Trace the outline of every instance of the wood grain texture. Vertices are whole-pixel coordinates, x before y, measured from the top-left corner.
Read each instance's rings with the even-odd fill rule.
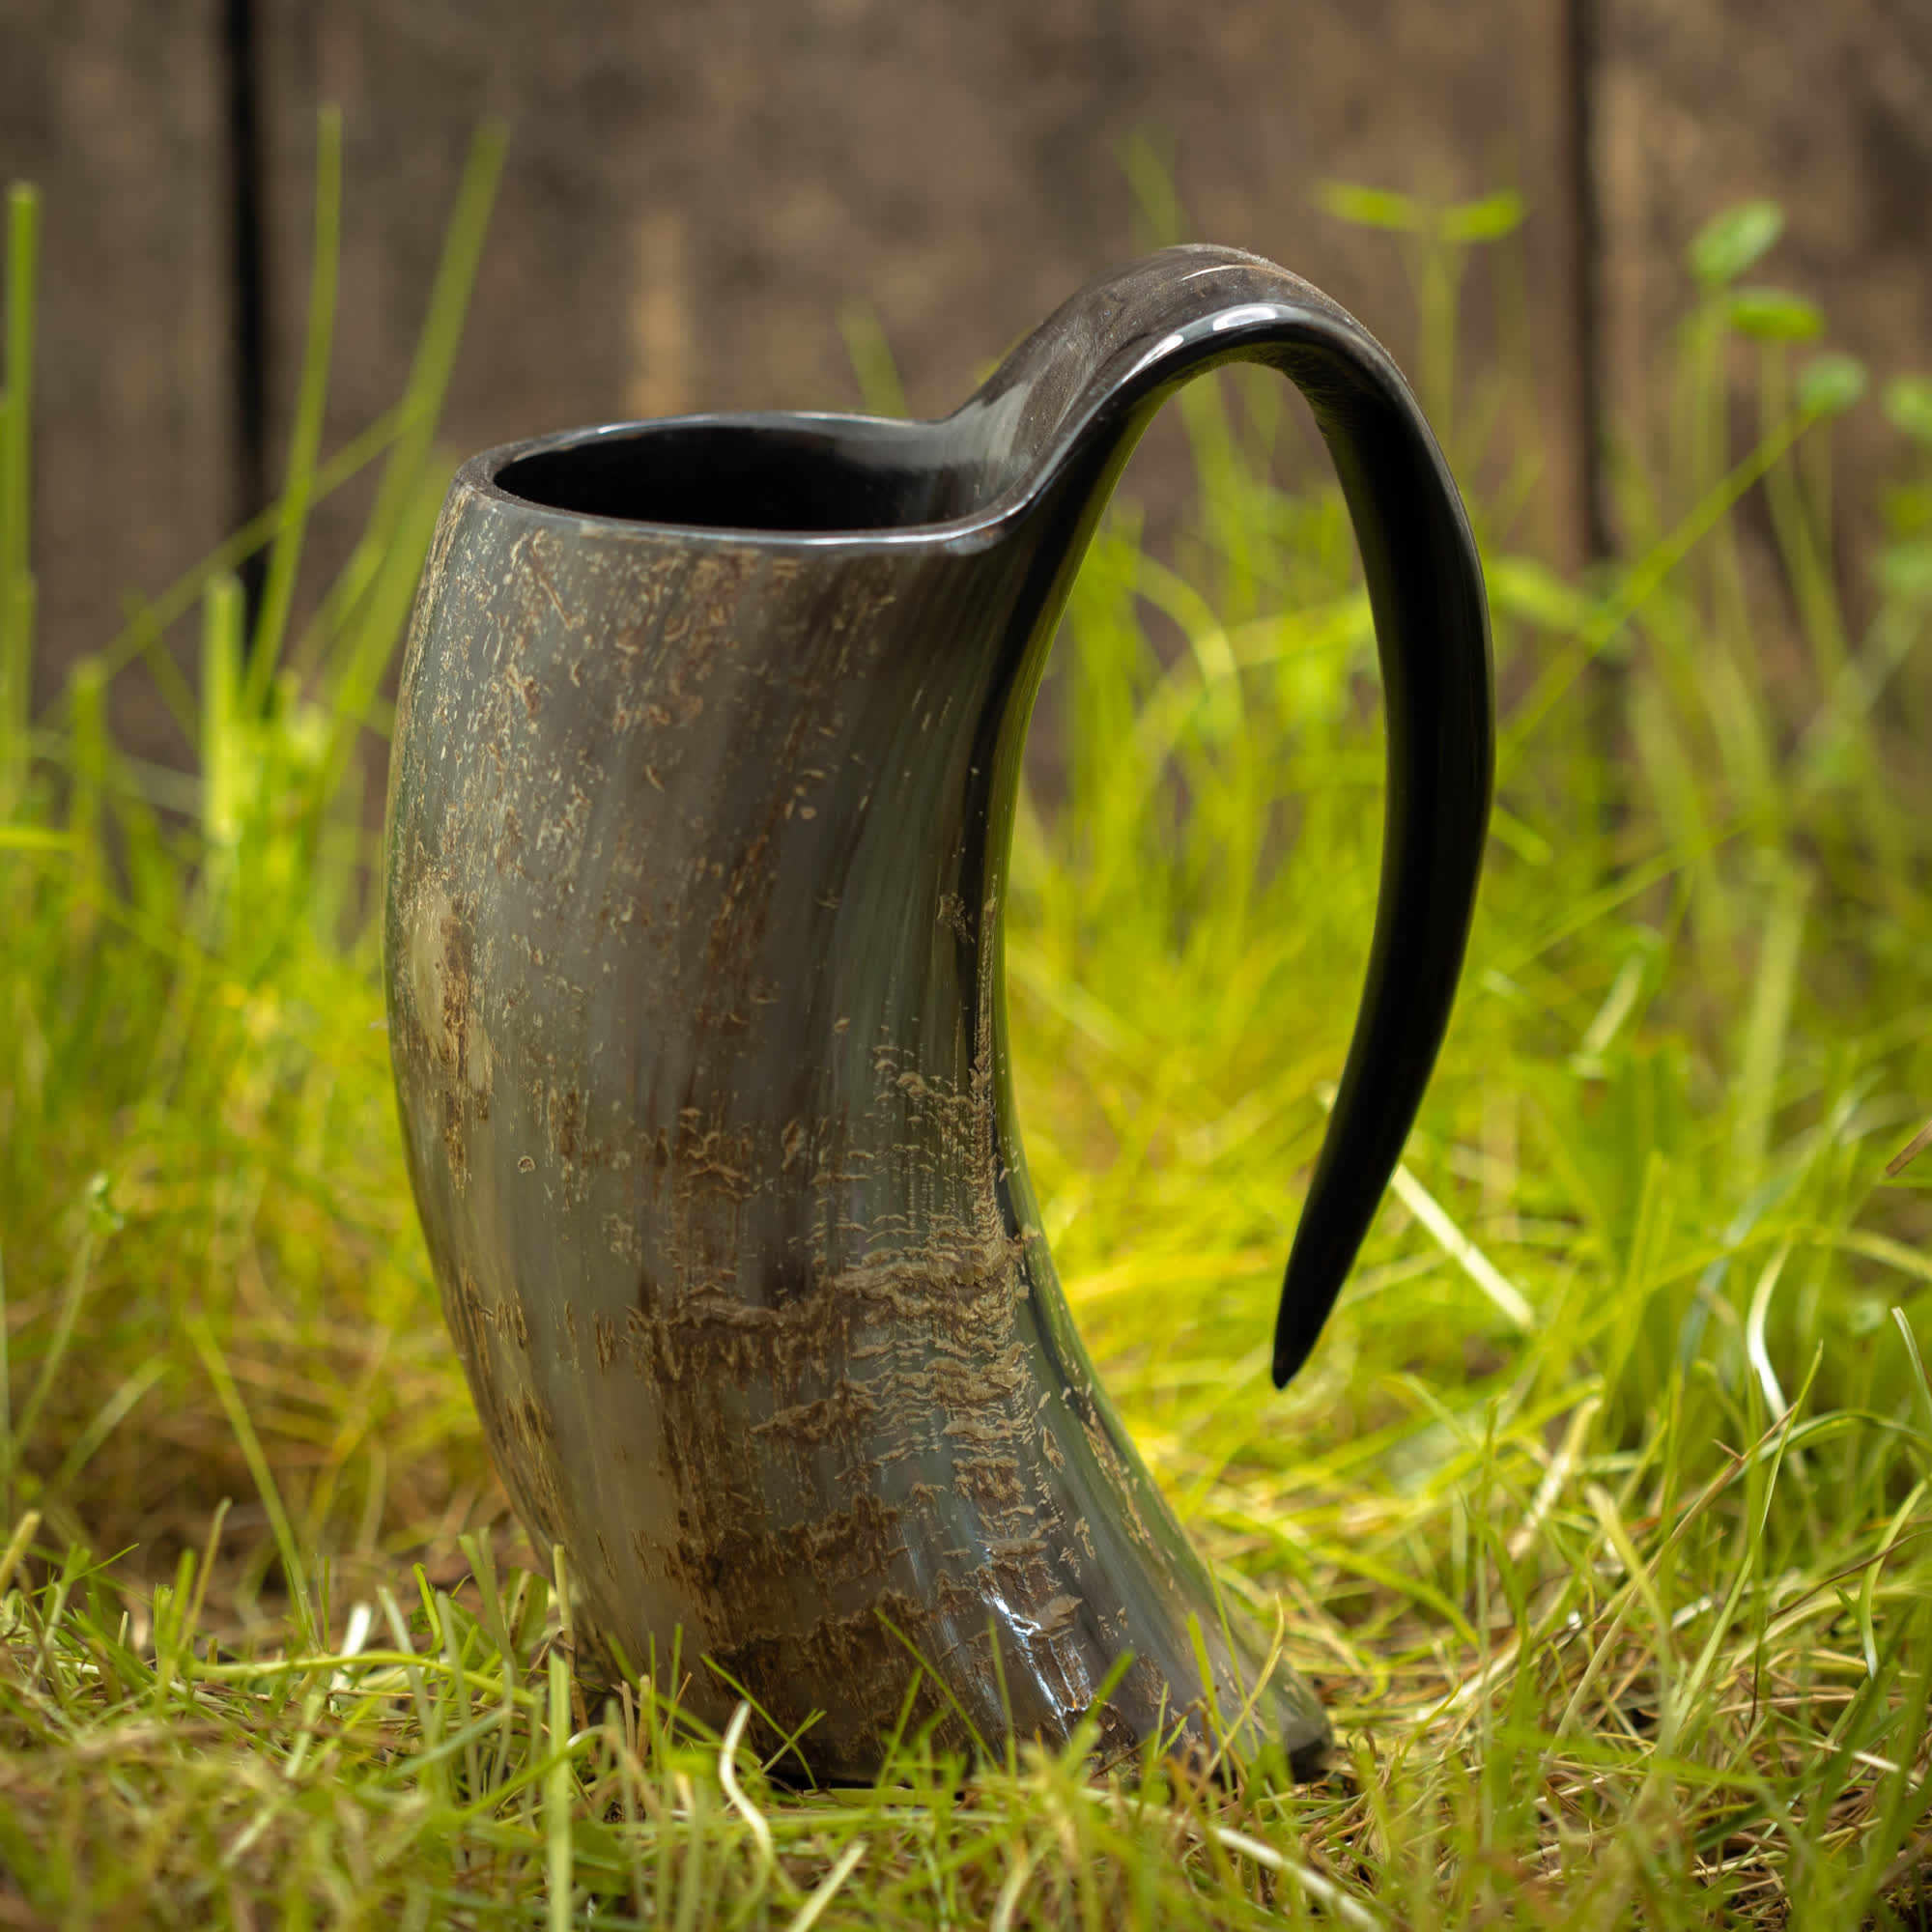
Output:
[[[0,180],[34,180],[43,194],[33,554],[40,586],[39,706],[59,691],[73,658],[102,648],[122,624],[122,598],[159,589],[225,535],[240,509],[232,487],[226,168],[214,0],[177,0],[161,9],[138,0],[6,0],[0,14]],[[126,679],[115,693],[116,720],[131,749],[148,755],[178,755],[185,750],[144,679]]]
[[[685,410],[854,405],[859,395],[838,316],[855,298],[874,310],[915,412],[952,408],[1019,333],[1087,275],[1147,244],[1122,156],[1139,133],[1166,156],[1193,233],[1251,248],[1306,274],[1358,314],[1415,374],[1415,301],[1400,246],[1335,222],[1310,197],[1324,177],[1455,198],[1515,181],[1531,200],[1520,281],[1544,471],[1513,541],[1568,562],[1586,548],[1576,128],[1563,0],[1360,0],[1351,7],[1239,0],[1203,11],[1161,0],[1005,0],[974,10],[866,0],[659,7],[580,0],[538,11],[500,0],[255,0],[266,176],[271,479],[288,427],[307,287],[315,110],[341,102],[347,141],[343,298],[327,443],[354,434],[397,396],[471,129],[485,113],[507,118],[513,144],[444,427],[449,455],[576,422]],[[0,173],[40,180],[47,196],[36,537],[46,687],[117,627],[122,594],[161,585],[242,513],[234,416],[231,197],[216,1],[0,0],[11,59],[0,64]],[[1884,374],[1932,359],[1932,14],[1921,0],[1851,0],[1827,10],[1784,0],[1591,0],[1590,169],[1604,218],[1595,264],[1605,413],[1636,422],[1689,290],[1681,251],[1702,219],[1747,193],[1783,199],[1792,225],[1766,273],[1823,301],[1837,338]],[[1869,404],[1845,424],[1842,501],[1858,534],[1892,444]],[[1470,269],[1466,367],[1483,369],[1511,335],[1489,263]],[[1127,487],[1173,511],[1187,488],[1177,425],[1159,424]],[[322,507],[304,602],[346,553],[366,497]],[[1458,465],[1482,495],[1521,437],[1521,418]],[[129,682],[142,748],[180,744]]]
[[[1684,249],[1708,217],[1744,197],[1772,196],[1786,206],[1786,237],[1749,278],[1791,287],[1824,305],[1833,342],[1862,356],[1877,376],[1932,365],[1932,9],[1919,0],[1843,0],[1825,8],[1791,0],[1599,0],[1596,169],[1604,213],[1604,333],[1607,401],[1613,417],[1654,438],[1672,325],[1693,297]],[[1845,476],[1837,498],[1856,530],[1869,534],[1871,492],[1896,459],[1896,441],[1868,404],[1841,426]]]
[[[1572,221],[1559,181],[1565,129],[1560,10],[1536,0],[1488,0],[1456,9],[1375,0],[1350,9],[1240,0],[1206,11],[1154,0],[1015,0],[975,10],[854,0],[776,9],[747,0],[655,10],[589,0],[540,10],[488,0],[463,6],[265,0],[280,398],[291,392],[305,275],[315,106],[334,99],[345,110],[347,245],[335,435],[368,421],[399,387],[469,132],[486,111],[511,124],[509,164],[446,422],[452,450],[604,418],[711,409],[854,406],[859,396],[838,316],[855,298],[876,312],[915,413],[952,408],[1016,337],[1091,274],[1147,245],[1122,158],[1137,132],[1167,155],[1193,234],[1264,253],[1330,289],[1413,370],[1415,306],[1401,250],[1390,238],[1348,230],[1310,199],[1320,180],[1336,175],[1453,198],[1520,179],[1537,205],[1525,250],[1530,334],[1552,469],[1536,541],[1565,556],[1576,550],[1578,396],[1569,363]],[[1142,461],[1151,487],[1181,488],[1176,429]],[[1471,274],[1473,356],[1495,341],[1488,280]]]

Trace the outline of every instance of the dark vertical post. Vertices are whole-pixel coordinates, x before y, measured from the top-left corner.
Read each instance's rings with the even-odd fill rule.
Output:
[[[228,146],[230,231],[230,317],[232,351],[233,469],[236,523],[257,516],[268,501],[268,304],[263,189],[266,160],[261,121],[256,0],[223,0],[223,49]],[[241,566],[250,628],[261,596],[262,559],[256,554]]]
[[[1572,352],[1578,372],[1582,449],[1581,502],[1589,563],[1609,555],[1612,542],[1605,492],[1605,380],[1601,322],[1603,229],[1595,158],[1595,69],[1598,56],[1596,0],[1567,0],[1565,14],[1565,81],[1568,94],[1566,173],[1573,231],[1571,308],[1574,329]]]
[[[1598,167],[1596,96],[1600,53],[1598,0],[1566,0],[1564,24],[1568,134],[1566,169],[1573,233],[1571,308],[1581,450],[1580,496],[1586,571],[1605,563],[1613,554],[1614,539],[1606,495],[1607,369],[1604,350],[1603,292],[1605,237]],[[1620,665],[1602,657],[1588,668],[1580,688],[1581,729],[1591,754],[1582,768],[1594,774],[1590,796],[1576,798],[1580,824],[1594,831],[1605,868],[1627,805],[1621,753],[1626,728],[1627,680]]]

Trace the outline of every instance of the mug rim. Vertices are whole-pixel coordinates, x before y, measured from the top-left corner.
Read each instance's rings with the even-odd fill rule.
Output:
[[[472,455],[457,468],[451,490],[464,490],[534,520],[584,532],[668,537],[678,541],[803,550],[859,550],[989,542],[1021,514],[1034,493],[1032,477],[977,509],[950,519],[812,524],[721,520],[687,521],[564,505],[516,489],[504,480],[504,473],[533,459],[589,451],[673,435],[718,435],[814,444],[812,455],[837,461],[843,430],[848,449],[868,441],[927,441],[940,422],[832,411],[773,411],[765,412],[713,412],[589,424],[497,444]],[[907,464],[907,470],[937,466]]]

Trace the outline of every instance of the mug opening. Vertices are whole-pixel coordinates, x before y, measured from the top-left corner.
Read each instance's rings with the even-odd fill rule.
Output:
[[[794,419],[701,419],[639,425],[545,447],[512,459],[493,474],[496,487],[530,502],[567,512],[652,525],[779,533],[867,532],[933,522],[946,493],[947,471],[923,460],[926,425],[863,417]]]

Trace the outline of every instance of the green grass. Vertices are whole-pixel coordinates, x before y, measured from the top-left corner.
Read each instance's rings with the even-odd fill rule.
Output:
[[[498,156],[478,149],[407,395],[362,440],[324,462],[320,440],[338,210],[333,128],[324,127],[311,331],[282,506],[82,662],[46,716],[28,712],[34,623],[26,505],[35,205],[14,195],[0,511],[0,1922],[28,1925],[459,1923],[852,1926],[1921,1924],[1932,1908],[1932,1219],[1918,1169],[1884,1170],[1932,1107],[1932,796],[1890,714],[1923,724],[1932,580],[1932,384],[1900,378],[1882,396],[1903,436],[1875,590],[1846,585],[1832,531],[1830,417],[1859,400],[1855,366],[1800,355],[1816,315],[1742,278],[1776,238],[1776,211],[1742,210],[1700,237],[1663,458],[1616,471],[1627,556],[1573,582],[1531,560],[1536,455],[1507,384],[1459,385],[1452,457],[1476,475],[1508,423],[1520,462],[1476,516],[1489,565],[1504,706],[1497,830],[1456,1027],[1398,1183],[1316,1358],[1285,1396],[1266,1383],[1272,1294],[1353,1011],[1376,887],[1380,773],[1370,631],[1340,498],[1264,383],[1187,392],[1201,508],[1167,564],[1120,507],[1094,543],[1051,672],[1055,790],[1022,809],[1009,963],[1029,1153],[1080,1326],[1149,1458],[1233,1595],[1282,1620],[1287,1657],[1321,1687],[1342,1737],[1336,1774],[1301,1790],[1248,1769],[1207,1786],[1157,1761],[1096,1777],[1080,1750],[963,1769],[907,1739],[872,1790],[788,1791],[742,1740],[683,1719],[665,1681],[592,1709],[570,1679],[570,1615],[509,1520],[440,1319],[400,1161],[381,1016],[368,742],[448,461],[431,441]],[[1331,207],[1404,231],[1432,324],[1429,380],[1449,393],[1457,278],[1486,251],[1506,288],[1517,206],[1443,212],[1336,191]],[[372,460],[385,464],[367,535],[337,581],[304,604],[296,573],[308,506]],[[193,779],[136,767],[104,724],[110,680],[151,674],[202,751]],[[1749,372],[1762,409],[1751,447],[1732,443],[1724,372]],[[199,606],[203,676],[191,696],[162,639]],[[228,567],[267,544],[267,591],[251,637]]]

